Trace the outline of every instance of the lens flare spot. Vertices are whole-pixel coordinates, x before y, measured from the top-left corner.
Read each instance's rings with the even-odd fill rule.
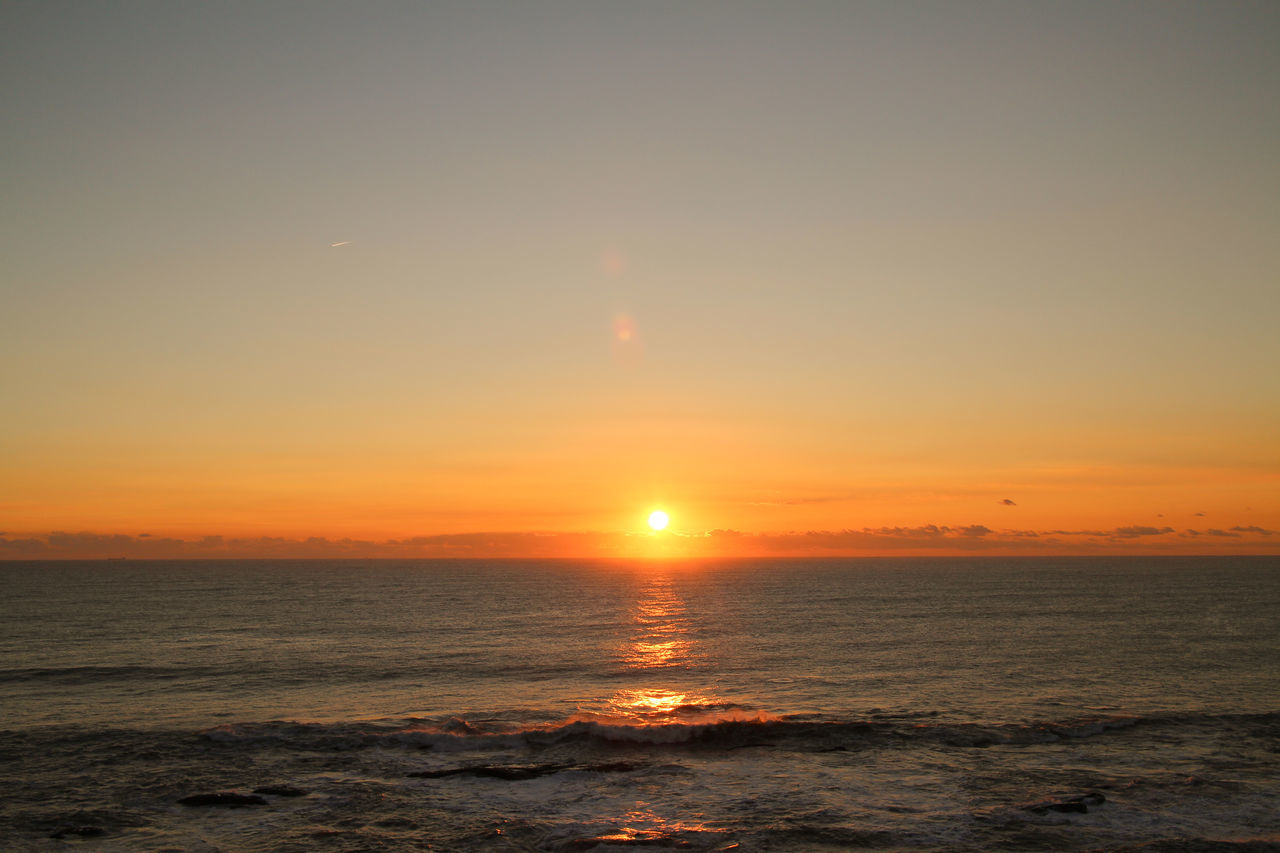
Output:
[[[635,328],[634,323],[631,317],[624,314],[620,314],[614,318],[614,322],[613,327],[615,340],[620,343],[627,343],[631,341],[635,338]]]

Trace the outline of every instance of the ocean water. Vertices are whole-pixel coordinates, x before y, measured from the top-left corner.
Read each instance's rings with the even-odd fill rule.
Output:
[[[181,851],[548,850],[1280,850],[1280,560],[1274,558],[974,559],[686,561],[253,561],[1,563],[4,603],[0,624],[0,849]],[[189,796],[231,792],[258,800],[240,806],[183,804]]]

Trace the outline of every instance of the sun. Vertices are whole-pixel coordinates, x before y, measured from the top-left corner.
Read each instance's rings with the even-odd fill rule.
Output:
[[[667,527],[670,518],[666,512],[659,510],[655,510],[648,516],[648,525],[655,531],[660,531]]]

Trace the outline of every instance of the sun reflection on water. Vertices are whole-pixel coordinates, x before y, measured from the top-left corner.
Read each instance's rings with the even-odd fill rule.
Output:
[[[689,652],[689,645],[687,641],[678,640],[654,641],[639,640],[634,642],[624,660],[632,669],[654,669],[680,665]]]
[[[632,612],[630,636],[618,644],[617,659],[630,685],[575,715],[579,721],[623,728],[610,730],[606,737],[638,743],[682,743],[698,736],[696,729],[732,721],[766,721],[770,716],[709,692],[711,686],[692,680],[695,672],[712,670],[706,651],[697,647],[698,627],[670,575],[659,573],[647,578]],[[703,815],[661,814],[643,799],[636,799],[633,808],[615,817],[601,816],[596,835],[575,840],[585,847],[631,846],[710,849],[711,844],[721,843],[716,849],[736,849],[738,843],[724,844],[726,828],[697,820]]]
[[[612,831],[596,835],[587,840],[602,844],[657,846],[666,847],[684,847],[693,846],[693,841],[701,840],[706,844],[705,835],[726,832],[725,828],[698,821],[679,819],[667,819],[638,803],[640,807],[623,814],[619,821],[622,825]]]
[[[680,687],[673,681],[680,670],[685,670],[699,663],[703,656],[695,646],[693,622],[670,576],[659,574],[647,579],[632,615],[633,634],[618,652],[624,671],[638,675],[661,672],[669,676],[664,683],[620,690],[607,700],[605,715],[630,725],[658,725],[710,722],[723,718],[728,705],[721,698],[698,691]]]
[[[692,661],[691,626],[683,601],[677,594],[669,577],[659,576],[650,579],[643,591],[643,597],[638,601],[633,621],[638,630],[622,653],[622,662],[627,670],[645,670],[667,668],[686,665]]]
[[[612,703],[615,707],[641,716],[671,715],[688,706],[702,704],[689,702],[689,694],[659,689],[650,689],[646,690],[623,690],[614,695]]]

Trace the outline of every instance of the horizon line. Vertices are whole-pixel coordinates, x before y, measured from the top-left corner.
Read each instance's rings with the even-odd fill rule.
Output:
[[[725,528],[693,533],[682,531],[502,531],[423,535],[378,540],[353,538],[205,535],[189,538],[164,535],[58,531],[35,533],[0,532],[0,560],[63,559],[451,559],[800,558],[828,557],[839,558],[903,556],[1039,556],[1280,555],[1280,532],[1254,524],[1202,529],[1126,525],[1105,529],[995,529],[976,524],[956,526],[929,524],[910,527],[871,527],[779,533],[749,533]]]

